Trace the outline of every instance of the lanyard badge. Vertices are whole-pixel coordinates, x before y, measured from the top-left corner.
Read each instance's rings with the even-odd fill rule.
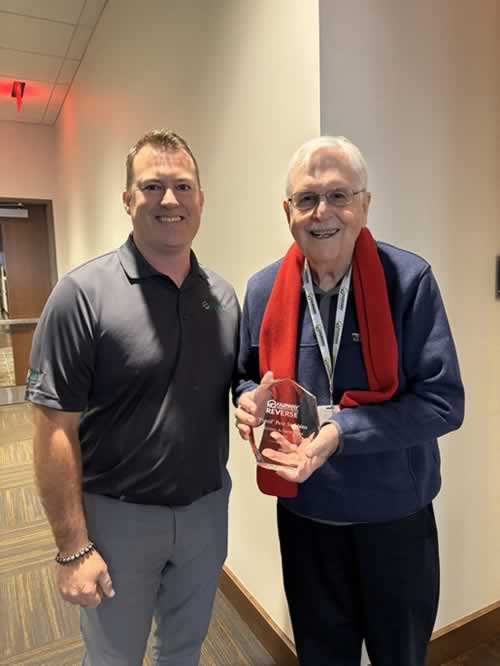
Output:
[[[318,308],[314,292],[311,274],[307,259],[305,259],[302,276],[303,284],[309,311],[313,326],[318,346],[322,357],[323,363],[328,380],[330,399],[330,407],[333,411],[333,383],[335,368],[338,356],[344,323],[352,272],[352,264],[341,281],[338,298],[335,319],[335,326],[331,354],[328,346],[326,332]]]

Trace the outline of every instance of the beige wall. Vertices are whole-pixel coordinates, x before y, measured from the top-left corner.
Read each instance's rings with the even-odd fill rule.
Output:
[[[148,0],[139,4],[131,0],[109,0],[57,125],[59,169],[61,174],[60,207],[64,222],[56,228],[60,272],[122,243],[131,225],[121,206],[126,149],[145,131],[154,127],[169,126],[186,137],[198,157],[206,199],[204,219],[195,247],[202,261],[228,278],[242,297],[248,276],[283,253],[290,242],[281,204],[287,159],[298,144],[319,133],[319,46],[317,2],[298,0],[177,0]],[[281,581],[273,499],[259,495],[254,482],[254,465],[248,446],[233,435],[230,465],[233,481],[228,565],[280,626],[290,632]]]
[[[147,0],[147,11],[130,0],[111,0],[107,5],[57,125],[65,224],[59,231],[61,268],[66,269],[88,256],[116,246],[127,233],[130,225],[121,208],[120,195],[124,179],[124,157],[130,145],[145,131],[153,127],[172,127],[188,139],[199,160],[206,197],[204,222],[196,246],[205,262],[233,278],[241,293],[249,273],[271,259],[289,243],[285,223],[272,225],[271,216],[281,219],[280,196],[288,156],[299,141],[319,133],[319,52],[316,2],[288,1],[200,0]],[[264,228],[269,240],[256,252],[250,241]],[[298,51],[295,39],[302,29],[308,33],[308,43]]]
[[[369,221],[375,236],[423,255],[430,261],[439,280],[458,348],[467,396],[466,417],[463,429],[442,439],[443,489],[437,502],[442,564],[442,588],[438,627],[500,600],[500,368],[500,302],[494,299],[495,256],[500,254],[499,158],[500,150],[500,81],[498,77],[500,6],[497,0],[419,0],[334,1],[320,0],[321,82],[321,124],[323,133],[345,134],[357,143],[367,155],[373,198]]]
[[[55,127],[23,123],[0,121],[0,197],[49,199],[53,200],[56,190],[55,150]]]

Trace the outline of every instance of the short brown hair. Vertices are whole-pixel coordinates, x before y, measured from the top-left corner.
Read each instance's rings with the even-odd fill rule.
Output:
[[[185,151],[192,159],[195,167],[196,177],[199,187],[200,183],[199,171],[197,162],[187,142],[179,135],[172,131],[163,129],[159,129],[150,131],[143,135],[128,152],[126,160],[126,188],[129,192],[133,177],[133,163],[136,156],[141,149],[146,145],[150,145],[159,150],[168,151]]]

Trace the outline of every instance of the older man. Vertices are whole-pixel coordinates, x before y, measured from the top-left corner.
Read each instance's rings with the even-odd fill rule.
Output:
[[[454,344],[439,290],[429,264],[417,255],[374,240],[366,227],[370,201],[365,160],[356,146],[342,137],[323,137],[302,145],[290,162],[284,210],[295,241],[285,258],[258,272],[249,282],[243,313],[241,333],[239,403],[236,412],[237,427],[245,439],[261,419],[272,377],[291,377],[318,397],[321,428],[313,441],[302,440],[297,428],[288,439],[275,433],[278,450],[265,450],[267,457],[292,468],[276,472],[258,468],[258,483],[263,492],[278,495],[278,521],[284,581],[300,663],[304,666],[359,665],[363,639],[373,664],[385,666],[423,666],[438,606],[439,582],[438,542],[432,503],[440,488],[440,462],[437,438],[460,426],[463,418],[464,396]]]
[[[64,599],[81,607],[81,625],[86,650],[83,663],[89,666],[141,666],[154,613],[155,617],[154,663],[175,666],[196,666],[207,630],[216,589],[227,546],[227,507],[231,481],[225,468],[228,454],[228,392],[235,369],[239,308],[233,289],[220,276],[200,266],[190,246],[199,228],[204,199],[196,161],[185,140],[173,132],[161,130],[147,133],[132,148],[127,157],[127,183],[122,202],[132,221],[133,232],[119,249],[85,263],[62,278],[47,303],[34,338],[26,397],[34,403],[34,452],[36,473],[43,503],[59,550],[56,560],[58,587]]]

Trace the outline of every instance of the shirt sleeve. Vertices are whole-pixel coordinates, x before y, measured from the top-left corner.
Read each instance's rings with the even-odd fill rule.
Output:
[[[464,414],[464,393],[455,346],[438,286],[430,268],[428,266],[420,275],[414,296],[403,314],[398,342],[403,367],[399,369],[405,379],[404,388],[387,402],[344,409],[334,415],[334,420],[340,425],[343,441],[343,448],[340,455],[351,455],[384,452],[424,444],[460,427]]]
[[[43,311],[35,331],[30,358],[30,368],[27,379],[26,400],[51,408],[67,411],[82,411],[86,408],[92,383],[95,353],[96,321],[95,314],[87,296],[71,276],[65,276],[54,288]]]

